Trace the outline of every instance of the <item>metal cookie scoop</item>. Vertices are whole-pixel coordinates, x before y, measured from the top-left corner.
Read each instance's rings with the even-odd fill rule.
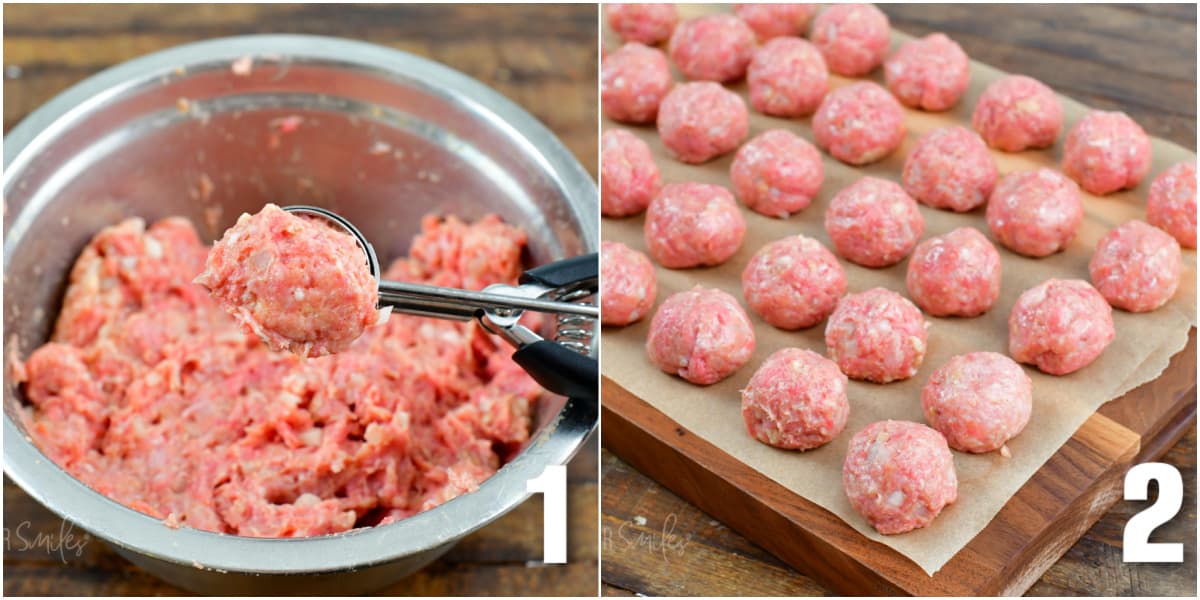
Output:
[[[596,294],[598,287],[598,257],[595,253],[554,262],[523,272],[517,285],[493,284],[478,292],[460,289],[394,281],[383,279],[380,264],[372,246],[355,226],[339,215],[323,208],[303,205],[293,205],[282,208],[288,212],[324,218],[355,238],[365,254],[370,272],[378,284],[379,304],[405,314],[460,320],[477,319],[486,330],[503,338],[517,349],[513,356],[514,360],[548,391],[574,398],[596,401],[598,393],[598,371],[596,359],[589,356],[590,341],[599,312],[599,306],[579,302]],[[518,322],[525,310],[557,314],[556,341],[547,340]]]

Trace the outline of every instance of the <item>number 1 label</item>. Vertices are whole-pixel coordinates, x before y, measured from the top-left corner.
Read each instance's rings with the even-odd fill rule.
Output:
[[[543,517],[543,562],[547,564],[566,564],[566,467],[561,465],[550,465],[537,477],[527,481],[527,491],[531,493],[542,493],[544,498]]]
[[[1129,563],[1183,563],[1183,545],[1179,543],[1150,543],[1148,539],[1153,530],[1173,518],[1182,506],[1183,488],[1181,474],[1173,466],[1162,463],[1143,463],[1132,467],[1125,476],[1124,500],[1146,501],[1148,497],[1148,488],[1150,480],[1158,481],[1159,492],[1155,503],[1129,519],[1124,530],[1123,547],[1123,561]]]

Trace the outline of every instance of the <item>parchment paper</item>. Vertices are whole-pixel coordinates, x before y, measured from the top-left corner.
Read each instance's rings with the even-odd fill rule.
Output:
[[[923,422],[919,392],[932,371],[956,354],[986,350],[1007,354],[1007,318],[1019,293],[1051,277],[1089,279],[1087,264],[1098,239],[1111,228],[1133,218],[1144,219],[1144,203],[1151,179],[1174,162],[1195,158],[1194,152],[1154,138],[1152,172],[1137,188],[1103,197],[1084,195],[1085,219],[1078,236],[1066,251],[1043,259],[1024,258],[999,247],[1003,266],[1001,297],[987,314],[971,319],[930,317],[928,352],[918,374],[906,381],[883,385],[851,381],[848,392],[852,410],[844,433],[822,448],[804,453],[778,450],[755,441],[746,433],[740,411],[740,391],[763,360],[779,348],[794,346],[825,353],[824,323],[795,333],[775,329],[750,312],[757,342],[752,361],[726,380],[704,388],[658,371],[646,361],[644,346],[649,319],[625,328],[605,327],[602,334],[602,373],[701,437],[803,497],[831,511],[866,536],[897,550],[932,575],[983,529],[1012,496],[1102,404],[1160,375],[1171,356],[1185,345],[1189,329],[1196,324],[1195,252],[1184,250],[1185,273],[1176,297],[1166,306],[1146,315],[1114,310],[1117,338],[1095,363],[1068,376],[1054,377],[1026,367],[1034,386],[1034,412],[1024,432],[1008,444],[1012,458],[954,452],[960,496],[930,527],[901,535],[880,536],[848,504],[841,485],[841,467],[849,437],[872,422],[888,418]],[[958,123],[969,127],[971,111],[985,86],[1004,74],[986,65],[972,63],[970,91],[954,110],[944,113],[906,112],[908,132],[904,145],[884,161],[862,168],[852,168],[824,155],[825,180],[821,192],[809,208],[785,220],[770,219],[741,207],[749,228],[743,247],[726,263],[716,268],[673,270],[657,267],[659,305],[666,296],[697,284],[725,289],[745,305],[739,276],[753,254],[766,243],[799,232],[831,245],[822,223],[828,202],[838,190],[867,174],[899,181],[903,162],[917,137],[931,129]],[[699,181],[731,187],[728,174],[732,153],[703,165],[689,166],[669,158],[653,127],[632,127],[604,119],[603,128],[625,127],[650,144],[665,182]],[[904,281],[908,260],[886,269],[869,269],[841,260],[852,293],[880,285],[908,296]],[[1053,148],[1013,154],[994,152],[1001,174],[1043,166],[1060,167],[1063,135]],[[991,239],[981,208],[963,215],[922,207],[927,238],[961,226],[974,226]],[[645,252],[642,217],[602,220],[602,236]],[[812,142],[811,119],[789,120],[766,117],[751,110],[750,137],[771,128],[783,127]],[[1063,96],[1065,132],[1088,108]],[[620,42],[605,25],[605,47],[615,50]],[[681,18],[715,8],[680,7]],[[750,106],[744,83],[732,86]],[[831,89],[853,81],[831,76]],[[893,33],[893,49],[909,36]],[[870,78],[882,84],[880,68]]]

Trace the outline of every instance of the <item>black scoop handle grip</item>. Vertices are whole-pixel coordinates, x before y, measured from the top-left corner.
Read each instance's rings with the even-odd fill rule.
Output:
[[[598,364],[596,360],[568,349],[550,340],[543,340],[523,346],[513,354],[513,360],[534,378],[541,386],[551,392],[572,398],[594,402],[598,400]]]

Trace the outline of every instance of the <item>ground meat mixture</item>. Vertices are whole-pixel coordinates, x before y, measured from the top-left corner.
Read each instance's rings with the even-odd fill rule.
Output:
[[[668,268],[684,268],[720,265],[733,256],[741,246],[745,236],[746,224],[736,201],[728,190],[718,185],[695,183],[667,184],[649,205],[644,221],[644,239],[649,254],[660,264]]]
[[[812,351],[798,348],[785,348],[772,354],[755,373],[741,394],[742,412],[750,436],[766,444],[783,449],[807,450],[824,445],[840,434],[846,423],[850,408],[846,392],[848,379],[832,361]]]
[[[830,317],[825,330],[825,341],[830,356],[849,378],[882,383],[906,379],[916,374],[926,352],[927,324],[919,309],[908,300],[894,292],[883,288],[874,288],[863,292],[844,296]]]
[[[13,366],[14,379],[24,382],[30,436],[51,459],[95,490],[123,504],[174,524],[243,536],[280,537],[322,535],[404,519],[476,488],[529,438],[531,405],[542,391],[510,358],[512,349],[474,324],[398,315],[370,328],[343,353],[311,359],[269,351],[257,338],[244,332],[193,279],[202,271],[208,250],[188,221],[171,217],[146,228],[142,220],[133,218],[99,232],[73,266],[62,310],[50,342]],[[391,279],[477,289],[496,282],[515,283],[526,234],[491,215],[474,224],[427,216],[407,258],[398,259],[386,273]]]
[[[823,54],[832,72],[849,77],[855,77],[867,74],[883,61],[890,43],[890,24],[887,16],[877,8],[868,4],[836,4],[825,9],[813,22],[811,39]]]
[[[935,430],[917,423],[891,420],[871,423],[851,439],[843,467],[843,486],[851,506],[881,534],[897,534],[928,526],[945,507],[957,500],[957,478],[952,455],[945,438]]]
[[[1036,79],[1020,75],[1010,75],[991,83],[984,91],[977,102],[972,119],[973,126],[990,146],[1003,151],[1014,152],[1034,148],[1043,148],[1053,144],[1063,127],[1063,113],[1061,103],[1051,89]]]
[[[778,328],[790,330],[805,328],[816,325],[832,313],[847,287],[844,271],[834,255],[817,240],[803,235],[794,235],[767,244],[754,255],[742,274],[743,295],[751,309],[768,323]]]
[[[986,312],[998,298],[1001,285],[1001,259],[998,251],[982,233],[972,227],[962,227],[945,234],[927,239],[917,245],[908,264],[906,286],[914,302],[932,316],[951,316],[972,317]]]
[[[744,76],[756,45],[755,34],[745,22],[735,16],[727,14],[714,14],[691,19],[680,24],[671,35],[668,51],[672,60],[687,79],[725,83],[740,79]]]
[[[646,351],[650,362],[666,373],[675,374],[692,383],[703,385],[713,384],[727,377],[746,364],[752,356],[755,345],[753,326],[745,312],[734,298],[722,290],[697,286],[691,290],[672,294],[661,304],[651,320],[649,333],[646,342]]]
[[[924,220],[914,200],[897,184],[888,180],[867,176],[838,192],[830,202],[824,221],[825,227],[835,248],[840,255],[859,265],[876,268],[889,266],[898,262],[910,253],[924,232]]]
[[[1014,305],[1008,321],[1010,354],[1017,362],[1032,364],[1044,372],[1055,375],[1063,375],[1079,370],[1094,361],[1115,338],[1112,309],[1098,291],[1085,281],[1050,279],[1021,293]]]
[[[1093,285],[1112,306],[1132,312],[1146,312],[1158,309],[1173,297],[1179,285],[1183,269],[1181,250],[1177,241],[1168,234],[1142,221],[1132,220],[1110,231],[1100,240],[1089,264],[1089,271]]]
[[[648,144],[630,132],[620,129],[610,129],[603,134],[601,140],[601,213],[607,217],[625,217],[642,213],[662,187],[661,175]]]
[[[760,42],[780,37],[803,35],[818,8],[817,4],[778,4],[754,3],[752,4],[735,4],[734,9],[735,14],[746,23],[755,33]]]
[[[1144,130],[1125,113],[1093,110],[1086,114],[1067,134],[1064,145],[1063,162],[1063,172],[1079,183],[1080,187],[1093,194],[1101,195],[1136,186],[1148,173],[1151,165],[1151,150],[1150,139]]]
[[[782,219],[807,207],[819,191],[824,180],[824,171],[820,153],[814,146],[802,138],[786,130],[773,129],[756,136],[738,150],[730,168],[731,181],[739,199],[748,207],[761,214]]]
[[[993,235],[1006,248],[1022,255],[1033,257],[1043,257],[1060,251],[1074,238],[1083,220],[1083,206],[1078,186],[1071,180],[1056,171],[1045,167],[1030,171],[1020,171],[1007,174],[999,181],[987,205],[986,220]]]
[[[892,95],[876,83],[863,81],[840,88],[827,94],[814,115],[812,123],[815,141],[835,158],[850,165],[862,165],[881,160],[899,147],[903,141],[906,133],[903,108]]]
[[[1009,357],[993,352],[975,352],[954,357],[932,374],[922,390],[921,401],[924,414],[930,425],[944,435],[950,447],[961,451],[980,453],[1001,450],[1001,454],[1007,454],[1006,442],[1020,433],[1028,422],[1032,411],[1032,382],[1021,367]]]
[[[601,288],[600,292],[602,324],[624,326],[638,321],[648,314],[654,303],[656,296],[656,276],[653,265],[645,255],[619,242],[603,241],[601,249]]]
[[[823,57],[811,43],[800,38],[784,37],[771,40],[754,52],[747,74],[751,104],[754,109],[764,114],[783,117],[803,117],[811,114],[817,109],[828,90],[828,70]]]
[[[662,51],[632,41],[605,57],[601,69],[601,98],[604,114],[614,120],[638,124],[654,122],[661,102],[673,85],[669,64]]]
[[[698,164],[734,150],[747,136],[749,129],[749,116],[745,104],[740,96],[713,82],[693,82],[678,85],[666,96],[660,105],[657,126],[663,144],[674,157],[685,163]]]
[[[1195,161],[1186,161],[1174,165],[1160,173],[1151,184],[1146,205],[1147,221],[1169,233],[1185,248],[1196,248],[1197,192],[1197,174]]]
[[[208,256],[205,270],[194,281],[209,289],[219,304],[250,332],[258,336],[273,350],[289,350],[306,358],[344,351],[370,326],[386,318],[388,313],[377,311],[378,285],[368,266],[365,253],[352,236],[317,217],[295,215],[284,211],[274,204],[268,204],[256,215],[243,214],[213,247]]]
[[[998,170],[993,156],[978,134],[964,127],[954,126],[932,130],[920,138],[906,159],[902,175],[903,188],[918,201],[931,207],[959,212],[970,211],[986,203],[994,189],[998,178]]]
[[[678,21],[675,5],[670,3],[617,3],[604,5],[610,27],[627,42],[637,42],[648,45],[654,45],[669,39]]]
[[[884,70],[886,85],[903,105],[930,111],[943,111],[952,108],[967,90],[970,78],[968,57],[958,44],[942,33],[935,33],[907,42],[885,61]]]

